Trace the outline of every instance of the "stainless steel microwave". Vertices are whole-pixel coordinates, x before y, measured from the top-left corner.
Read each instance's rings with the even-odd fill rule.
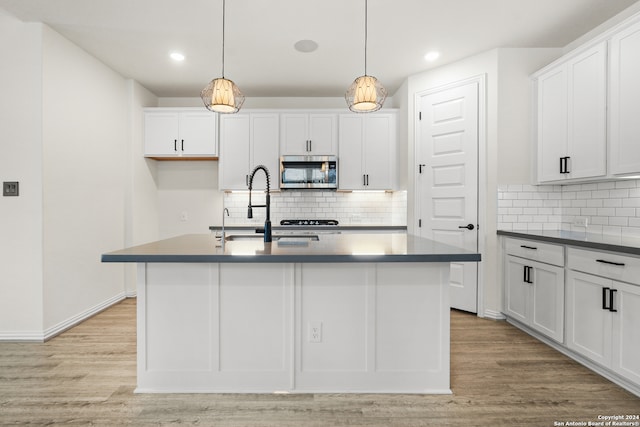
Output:
[[[338,189],[338,161],[336,156],[311,156],[303,155],[295,156],[289,155],[280,157],[280,189]]]

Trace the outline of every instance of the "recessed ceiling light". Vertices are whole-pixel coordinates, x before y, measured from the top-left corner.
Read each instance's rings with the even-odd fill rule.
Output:
[[[185,56],[181,53],[177,52],[173,52],[170,54],[170,58],[174,60],[179,62],[184,60],[185,58]]]
[[[439,58],[440,54],[440,53],[436,51],[432,51],[425,54],[424,59],[427,61],[433,61]]]
[[[318,43],[312,40],[300,40],[294,44],[294,47],[297,51],[305,53],[309,53],[315,51],[318,47]]]

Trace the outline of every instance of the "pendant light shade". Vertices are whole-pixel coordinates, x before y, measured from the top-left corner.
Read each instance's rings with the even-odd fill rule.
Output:
[[[357,78],[348,89],[345,95],[345,99],[350,110],[356,112],[371,112],[379,110],[382,106],[387,96],[387,91],[377,79],[372,76],[364,75]]]
[[[365,43],[364,66],[364,76],[357,77],[345,93],[345,98],[349,109],[354,112],[364,113],[377,111],[382,107],[387,95],[387,91],[376,78],[367,74],[367,50],[368,28],[368,0],[365,0]]]
[[[222,42],[222,77],[214,79],[202,90],[200,94],[206,108],[217,113],[234,113],[238,112],[244,103],[245,97],[234,82],[225,78],[224,73],[225,34],[225,0],[223,0]]]
[[[239,111],[244,102],[245,98],[233,81],[223,77],[212,80],[201,92],[201,97],[207,109],[220,113],[235,113]]]

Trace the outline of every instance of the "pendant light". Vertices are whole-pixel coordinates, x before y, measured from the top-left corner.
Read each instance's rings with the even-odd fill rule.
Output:
[[[367,75],[367,49],[368,27],[368,0],[365,0],[365,43],[364,66],[364,75],[356,78],[346,92],[345,97],[348,107],[352,112],[363,113],[378,111],[382,106],[387,96],[387,91],[377,79],[376,77]]]
[[[245,98],[233,81],[225,78],[224,73],[225,34],[225,0],[223,0],[222,40],[222,77],[214,79],[201,91],[201,97],[207,109],[220,113],[235,113],[239,111],[244,102]]]

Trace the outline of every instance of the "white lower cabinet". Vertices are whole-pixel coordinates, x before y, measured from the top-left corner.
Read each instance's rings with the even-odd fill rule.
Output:
[[[564,327],[564,271],[563,267],[551,265],[511,255],[507,255],[505,268],[506,272],[505,314],[558,342],[563,343]]]
[[[635,269],[640,263],[640,259],[618,255],[574,249],[568,251],[568,265],[570,269],[567,273],[567,345],[570,349],[603,366],[612,370],[627,379],[640,385],[640,336],[638,332],[640,325],[640,276],[634,284],[613,280],[609,277],[625,276],[627,271]],[[592,266],[585,264],[585,259],[592,257]],[[587,271],[575,271],[579,268]]]
[[[535,332],[550,338],[558,343],[557,347],[576,359],[590,366],[604,376],[640,396],[640,305],[640,257],[619,253],[519,238],[511,236],[503,240],[504,294],[503,314],[517,326],[531,333]]]

